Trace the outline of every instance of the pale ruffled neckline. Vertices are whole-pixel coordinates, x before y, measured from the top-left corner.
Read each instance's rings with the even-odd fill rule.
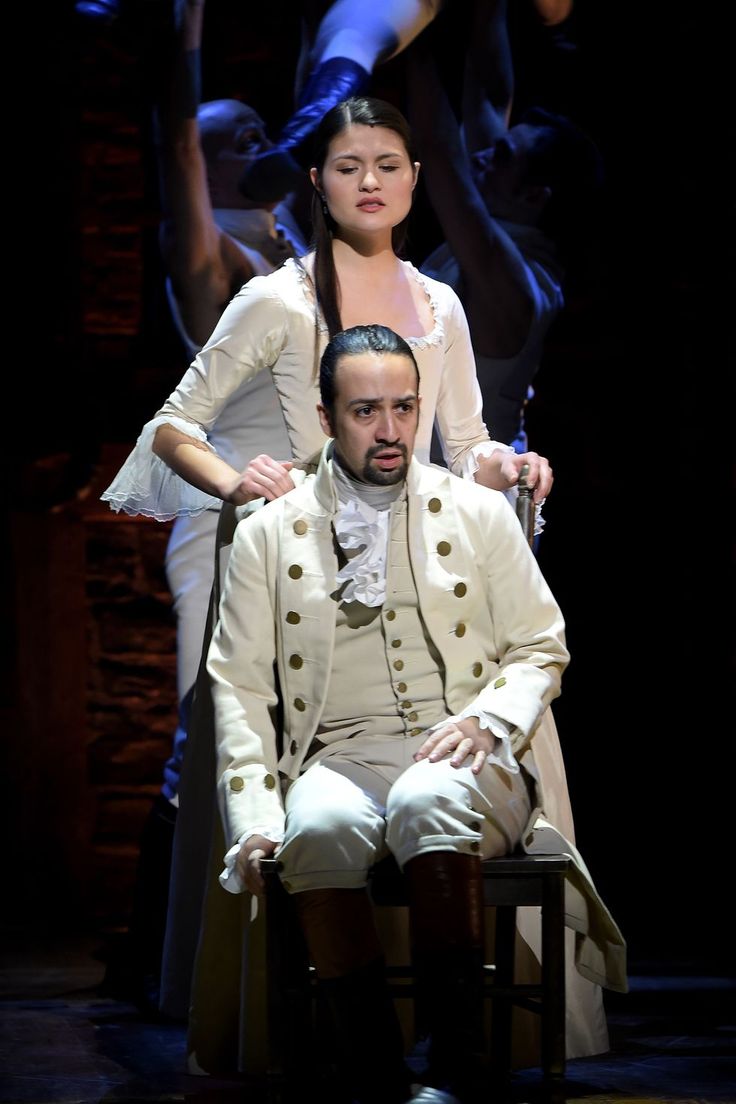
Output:
[[[433,321],[433,328],[427,335],[405,336],[404,338],[412,349],[421,349],[439,345],[444,337],[444,326],[441,319],[440,306],[433,292],[430,280],[409,261],[400,262],[409,270],[415,281],[423,290],[429,303]],[[312,310],[316,309],[314,284],[301,259],[291,258],[286,261],[284,266],[295,273],[300,283],[306,301]],[[328,333],[327,326],[322,314],[318,311],[317,320],[319,333]]]

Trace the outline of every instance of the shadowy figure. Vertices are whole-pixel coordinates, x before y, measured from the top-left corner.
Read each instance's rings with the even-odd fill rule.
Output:
[[[157,56],[169,68],[156,75],[157,99],[153,118],[162,212],[160,243],[166,274],[167,300],[188,364],[214,329],[227,303],[252,276],[269,274],[287,258],[305,250],[304,241],[287,204],[258,204],[243,198],[236,186],[244,167],[270,146],[262,120],[250,106],[230,98],[200,103],[200,50],[205,0],[189,0],[175,5],[171,40]],[[153,804],[143,830],[130,927],[130,955],[119,981],[146,1010],[158,1009],[161,958],[165,927],[172,842],[178,803],[178,787],[213,578],[217,508],[176,519],[167,547],[166,570],[177,622],[177,680],[179,720],[170,757],[165,765],[162,792]],[[286,457],[290,449],[279,402],[270,374],[263,373],[232,396],[211,429],[211,440],[220,453],[241,468],[266,448]]]
[[[339,102],[366,89],[375,66],[400,54],[435,18],[445,4],[445,0],[376,0],[372,4],[361,0],[338,0],[330,4],[304,0],[300,5],[303,31],[302,55],[297,68],[296,110],[281,131],[272,150],[259,156],[243,175],[241,185],[243,193],[261,201],[279,198],[296,186],[302,169],[310,163],[310,140],[322,116]],[[551,27],[564,20],[572,9],[572,0],[533,0],[542,23]]]
[[[572,245],[585,226],[586,211],[601,179],[601,159],[591,139],[564,117],[534,107],[512,124],[513,71],[504,0],[476,0],[469,23],[463,84],[461,129],[442,85],[431,41],[442,33],[441,20],[412,46],[406,57],[410,111],[423,164],[428,193],[447,240],[420,266],[425,272],[449,283],[458,292],[467,314],[484,406],[499,438],[523,453],[528,448],[523,409],[532,392],[530,384],[538,368],[548,327],[562,308],[565,267]]]

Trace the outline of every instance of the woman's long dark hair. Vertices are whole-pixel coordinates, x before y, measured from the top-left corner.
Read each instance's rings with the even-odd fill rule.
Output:
[[[403,115],[392,105],[382,100],[370,97],[351,97],[332,108],[323,118],[315,133],[313,141],[313,163],[321,176],[331,141],[352,124],[383,127],[393,131],[400,137],[412,164],[415,160],[409,126]],[[336,225],[329,212],[325,212],[322,198],[316,189],[312,198],[313,239],[315,250],[314,279],[318,306],[323,313],[331,339],[343,329],[340,315],[339,292],[332,247],[332,237]],[[399,252],[404,244],[408,216],[392,230],[392,244],[395,252]]]

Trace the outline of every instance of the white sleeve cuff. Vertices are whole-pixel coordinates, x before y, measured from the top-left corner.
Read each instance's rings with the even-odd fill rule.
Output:
[[[499,441],[487,440],[474,445],[463,454],[456,474],[463,478],[473,480],[479,468],[479,459],[490,457],[494,451],[501,450],[508,453],[514,453],[514,448]]]
[[[479,459],[490,457],[494,451],[501,450],[507,453],[515,453],[515,449],[511,446],[497,441],[490,440],[473,446],[462,458],[461,470],[457,474],[466,479],[473,479],[479,468]],[[541,510],[544,500],[537,507],[535,511],[535,519],[534,536],[540,535],[543,530],[546,520],[542,517]],[[518,487],[514,486],[502,492],[515,511],[518,495]]]
[[[237,894],[241,893],[246,889],[236,867],[236,861],[242,844],[253,835],[260,835],[278,844],[283,842],[284,834],[283,829],[278,829],[271,826],[258,826],[247,830],[228,851],[224,858],[224,868],[218,879],[221,886],[230,893]]]
[[[477,719],[481,728],[489,731],[496,737],[498,742],[492,751],[486,757],[486,763],[498,766],[512,774],[518,774],[520,768],[511,750],[511,735],[515,730],[515,726],[504,720],[481,710],[475,704],[467,707],[459,714],[446,719],[442,724],[457,723],[469,717]]]

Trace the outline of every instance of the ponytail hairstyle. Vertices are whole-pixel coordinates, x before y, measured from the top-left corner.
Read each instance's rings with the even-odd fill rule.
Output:
[[[412,163],[416,160],[408,123],[399,110],[390,104],[374,97],[351,97],[336,105],[325,114],[314,135],[312,163],[321,176],[331,141],[353,124],[390,129],[399,136]],[[332,239],[336,225],[316,187],[312,199],[313,242],[315,251],[314,278],[318,308],[322,311],[331,339],[343,329],[340,315],[339,292],[332,248]],[[408,216],[392,230],[392,243],[395,252],[399,253],[404,246]]]

